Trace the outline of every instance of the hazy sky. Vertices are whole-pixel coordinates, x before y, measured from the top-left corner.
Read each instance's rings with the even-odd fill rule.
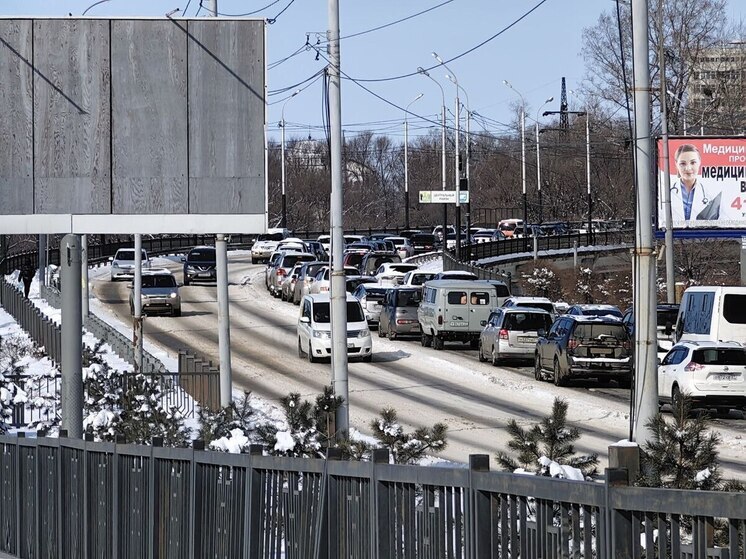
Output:
[[[433,50],[446,62],[468,96],[470,109],[490,120],[476,119],[473,130],[505,131],[513,123],[515,106],[520,103],[520,96],[502,83],[507,79],[525,99],[529,125],[546,99],[552,96],[556,99],[541,110],[558,110],[563,75],[566,79],[568,91],[578,87],[585,71],[580,54],[583,28],[593,26],[602,12],[614,10],[613,1],[595,0],[340,0],[341,56],[343,74],[360,82],[342,79],[343,125],[347,136],[363,129],[403,137],[403,109],[421,92],[425,95],[409,107],[412,112],[437,121],[442,101],[441,91],[434,82],[416,73],[418,66],[426,67],[443,88],[450,119],[453,113],[456,86],[444,76],[452,72],[436,65]],[[326,66],[324,42],[328,19],[326,0],[218,0],[218,11],[226,16],[257,12],[250,16],[275,21],[267,26],[268,89],[269,93],[268,123],[270,137],[277,137],[282,104],[296,87]],[[178,7],[180,12],[173,17],[205,15],[199,0],[108,0],[95,6],[92,0],[0,0],[0,15],[68,16],[81,14],[90,7],[86,16],[162,16]],[[304,89],[285,105],[286,135],[322,137],[322,78],[300,85]],[[414,135],[434,125],[409,116],[410,134]],[[746,12],[741,1],[731,0],[730,17],[742,18]],[[305,46],[307,39],[312,46],[320,41],[321,54]],[[577,106],[578,101],[568,92],[568,102]],[[382,26],[387,27],[343,39]]]

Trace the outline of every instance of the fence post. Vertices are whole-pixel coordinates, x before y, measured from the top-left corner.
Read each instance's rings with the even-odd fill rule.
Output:
[[[473,551],[473,558],[478,559],[490,557],[491,528],[490,497],[488,493],[474,489],[473,472],[489,472],[489,455],[483,454],[471,454],[469,458],[469,491],[472,502],[469,511],[471,518],[471,527],[470,534],[472,541],[470,546]]]
[[[607,468],[605,472],[607,525],[609,532],[606,539],[607,543],[607,557],[617,559],[629,559],[633,558],[632,523],[632,512],[614,509],[611,504],[610,493],[616,488],[629,486],[628,471],[622,468]]]
[[[324,470],[325,477],[323,490],[325,493],[325,497],[322,512],[322,528],[317,557],[322,558],[335,558],[339,557],[339,545],[340,531],[338,511],[339,495],[338,485],[336,478],[328,474],[328,463]],[[341,459],[341,450],[338,448],[327,448],[327,461],[337,461]],[[322,536],[326,534],[326,539]]]
[[[249,559],[259,559],[260,555],[261,514],[262,504],[261,498],[262,492],[262,476],[261,472],[254,468],[254,456],[262,456],[263,452],[263,448],[261,445],[253,444],[249,448],[249,456],[247,478],[246,515],[245,513],[244,533],[246,534],[245,543],[245,556]]]
[[[388,465],[390,460],[388,449],[373,449],[371,459],[373,466],[373,473],[371,481],[371,488],[372,492],[371,503],[375,513],[371,515],[371,541],[372,547],[370,556],[379,559],[391,559],[394,555],[391,548],[392,538],[390,534],[392,504],[390,499],[389,486],[388,482],[379,482],[377,474],[377,464],[383,464]]]

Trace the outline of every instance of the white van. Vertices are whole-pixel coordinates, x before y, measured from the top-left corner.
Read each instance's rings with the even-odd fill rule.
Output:
[[[699,286],[688,288],[684,293],[679,309],[674,336],[675,342],[684,341],[735,341],[746,345],[746,287],[724,286]]]
[[[435,350],[442,350],[446,341],[458,341],[471,344],[472,349],[477,349],[481,332],[486,323],[492,309],[497,306],[497,295],[495,286],[485,281],[453,280],[432,280],[424,283],[418,314],[418,320],[421,330],[421,344],[426,347],[432,345]]]
[[[298,350],[298,355],[302,358],[306,357],[311,363],[330,358],[332,345],[331,334],[331,312],[330,297],[328,293],[317,293],[304,296],[300,304],[300,313],[297,326]],[[372,359],[372,339],[367,321],[359,300],[347,292],[346,300],[347,304],[347,348],[348,358],[359,358],[369,363]]]

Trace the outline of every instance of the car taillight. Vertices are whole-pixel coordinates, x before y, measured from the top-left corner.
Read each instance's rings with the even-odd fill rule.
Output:
[[[283,276],[287,275],[287,271],[282,268],[278,268],[277,272],[277,276]]]
[[[504,329],[501,329],[499,333],[499,339],[506,340],[510,339],[509,338],[508,330]]]
[[[704,365],[697,363],[693,362],[691,362],[685,366],[684,370],[688,372],[692,372],[700,370],[704,368]]]
[[[622,347],[626,350],[630,350],[631,348],[631,343],[629,340],[622,342]]]
[[[442,315],[438,315],[438,324],[441,325],[443,324],[443,319]]]
[[[568,341],[568,349],[574,349],[578,347],[578,342],[576,339],[572,338],[571,337]]]
[[[411,319],[398,319],[397,318],[396,323],[400,325],[408,324],[412,324],[416,322],[415,320]]]

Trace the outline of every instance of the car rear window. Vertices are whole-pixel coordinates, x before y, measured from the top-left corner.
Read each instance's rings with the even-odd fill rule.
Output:
[[[351,253],[346,256],[346,264],[352,266],[359,266],[363,259],[365,255],[361,253]]]
[[[430,234],[414,234],[409,240],[414,244],[424,245],[423,244],[429,245],[434,244],[435,240],[434,235]]]
[[[515,306],[520,307],[532,307],[541,309],[550,312],[554,312],[554,307],[552,303],[534,302],[527,302],[525,303],[519,303]]]
[[[373,301],[382,301],[385,295],[386,289],[370,289],[366,288],[366,299]]]
[[[313,255],[307,254],[309,255],[285,255],[285,256],[282,262],[282,268],[288,268],[293,267],[297,262],[311,261],[315,259]]]
[[[497,295],[499,297],[508,297],[510,296],[510,292],[507,286],[502,284],[494,284],[496,289]]]
[[[622,324],[586,324],[578,323],[575,329],[573,335],[576,339],[591,340],[612,337],[619,341],[624,341],[628,339],[627,333]]]
[[[314,322],[321,323],[330,323],[330,303],[326,302],[316,302],[313,306],[313,316]],[[347,318],[348,322],[363,322],[366,320],[359,302],[357,301],[347,301]]]
[[[415,285],[422,285],[426,282],[433,278],[435,274],[433,273],[431,274],[416,274],[412,276],[411,284]]]
[[[591,316],[612,316],[622,318],[622,312],[616,309],[599,309],[595,308],[593,309],[585,309],[582,311],[584,315]]]
[[[189,261],[202,262],[211,262],[215,261],[215,250],[204,250],[193,250],[189,253],[188,258]]]
[[[746,295],[731,294],[727,294],[724,296],[723,309],[723,316],[725,320],[733,324],[746,324]]]
[[[504,322],[503,327],[509,330],[537,331],[543,329],[548,331],[551,326],[552,321],[550,316],[542,313],[523,313],[518,312],[507,314]]]
[[[678,313],[678,309],[668,309],[664,310],[657,310],[657,326],[661,327],[665,327],[670,323],[672,326],[676,324],[677,320]]]
[[[174,287],[177,285],[175,277],[171,275],[167,275],[163,275],[151,276],[143,275],[142,278],[142,284],[141,284],[143,288],[163,288]]]
[[[399,291],[397,294],[397,298],[396,302],[398,307],[418,307],[421,299],[421,295],[420,291]]]
[[[117,260],[130,261],[134,261],[134,250],[121,249],[117,251],[115,258]],[[144,250],[142,253],[142,260],[147,260],[147,255]]]
[[[699,349],[694,351],[692,357],[691,361],[703,365],[746,365],[746,349],[730,348],[709,348],[707,349]]]
[[[281,241],[285,238],[284,237],[282,233],[274,233],[270,234],[261,234],[257,237],[257,241]]]

